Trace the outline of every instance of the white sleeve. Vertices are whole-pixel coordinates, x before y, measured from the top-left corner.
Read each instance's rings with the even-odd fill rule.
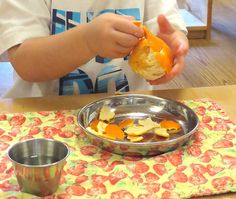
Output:
[[[24,40],[35,37],[48,36],[50,33],[50,0],[0,0],[0,55],[5,51],[14,46],[18,44],[21,44]]]
[[[176,27],[182,31],[186,34],[187,34],[187,31],[186,26],[182,17],[180,13],[179,14],[179,9],[176,0],[146,0],[144,20],[144,25],[146,25],[149,29],[149,30],[155,34],[159,31],[159,28],[157,24],[157,17],[161,14],[165,15],[171,24]]]

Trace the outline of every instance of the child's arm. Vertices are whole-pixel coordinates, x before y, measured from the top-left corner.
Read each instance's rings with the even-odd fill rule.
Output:
[[[110,13],[101,15],[89,23],[87,24],[82,24],[63,33],[46,37],[29,39],[24,42],[20,45],[14,47],[9,50],[9,57],[13,66],[22,79],[35,82],[46,81],[59,78],[60,77],[67,74],[88,61],[97,55],[108,58],[117,58],[126,56],[137,43],[139,38],[143,36],[143,32],[140,28],[133,24],[131,18],[116,15]]]
[[[185,33],[174,27],[170,24],[164,15],[160,15],[158,18],[158,22],[160,30],[158,36],[164,40],[170,47],[172,50],[174,58],[174,64],[173,68],[170,73],[169,73],[161,78],[156,80],[150,81],[150,84],[155,85],[168,82],[178,75],[183,71],[185,64],[185,57],[188,51],[189,47],[189,43]]]

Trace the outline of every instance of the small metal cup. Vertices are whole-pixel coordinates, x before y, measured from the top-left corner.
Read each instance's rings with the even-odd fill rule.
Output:
[[[18,183],[20,187],[21,191],[25,192],[39,196],[46,196],[52,194],[57,190],[59,183],[62,171],[69,153],[69,149],[66,145],[61,142],[55,140],[47,139],[40,139],[32,139],[17,143],[10,147],[7,152],[8,156],[12,162],[14,168]]]

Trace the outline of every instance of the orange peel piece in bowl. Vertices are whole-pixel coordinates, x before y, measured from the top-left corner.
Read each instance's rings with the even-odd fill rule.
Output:
[[[100,136],[104,133],[100,132],[99,132],[95,130],[90,127],[88,127],[85,129],[91,133],[96,134],[94,135]]]
[[[95,131],[95,130],[90,127],[85,128],[87,129],[87,131],[91,132],[89,133],[93,133],[93,134],[103,138],[114,140],[117,139],[113,137],[105,134],[102,132]]]
[[[103,106],[100,111],[99,118],[99,120],[110,122],[115,116],[115,113],[110,110],[112,109],[108,106]]]
[[[139,125],[135,125],[128,127],[124,132],[129,136],[139,136],[144,134],[151,130],[150,128],[147,128],[143,126]]]
[[[104,133],[106,128],[108,125],[108,124],[102,121],[99,121],[97,125],[97,131],[100,132]]]
[[[92,121],[89,125],[89,128],[90,126],[93,130],[97,131],[97,126],[99,122],[100,121],[96,119]]]
[[[141,39],[137,45],[130,54],[128,62],[134,72],[138,74],[147,80],[154,80],[158,79],[166,74],[170,72],[173,66],[173,56],[170,48],[163,40],[158,37],[154,35],[144,26],[142,26],[144,33],[145,36]]]
[[[127,136],[127,140],[128,139],[132,142],[138,142],[143,140],[145,138],[142,136]]]
[[[138,124],[145,127],[146,128],[150,129],[151,131],[153,128],[160,127],[160,125],[156,122],[152,121],[152,119],[151,118],[147,118],[143,120],[138,120]]]
[[[105,129],[105,135],[109,135],[107,136],[112,137],[115,139],[123,140],[125,137],[125,135],[123,131],[118,125],[114,124],[108,124]]]
[[[168,138],[169,137],[169,133],[168,133],[166,128],[155,128],[154,131],[155,134],[162,137]]]
[[[181,125],[178,123],[172,120],[164,120],[160,122],[160,123],[161,128],[166,128],[168,133],[176,133],[180,132],[181,128]]]
[[[122,129],[126,128],[133,125],[134,124],[134,120],[129,118],[123,120],[119,123],[119,127]]]

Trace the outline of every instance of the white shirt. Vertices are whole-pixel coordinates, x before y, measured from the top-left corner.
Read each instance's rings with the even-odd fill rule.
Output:
[[[30,38],[47,36],[65,31],[81,23],[87,23],[97,16],[105,12],[110,12],[121,15],[130,15],[141,21],[155,34],[157,34],[158,28],[156,21],[157,16],[161,14],[166,15],[169,21],[180,29],[186,31],[185,25],[178,11],[176,0],[105,0],[101,1],[91,0],[68,0],[64,1],[54,0],[32,0],[28,1],[16,0],[1,0],[0,11],[0,54],[6,51],[10,48],[21,43]],[[101,57],[96,57],[76,70],[59,80],[55,80],[42,83],[33,83],[24,81],[15,73],[14,83],[12,87],[3,97],[31,97],[51,95],[63,95],[82,94],[121,91],[128,91],[149,90],[153,88],[142,78],[136,75],[130,68],[127,63],[127,58],[109,60]]]

